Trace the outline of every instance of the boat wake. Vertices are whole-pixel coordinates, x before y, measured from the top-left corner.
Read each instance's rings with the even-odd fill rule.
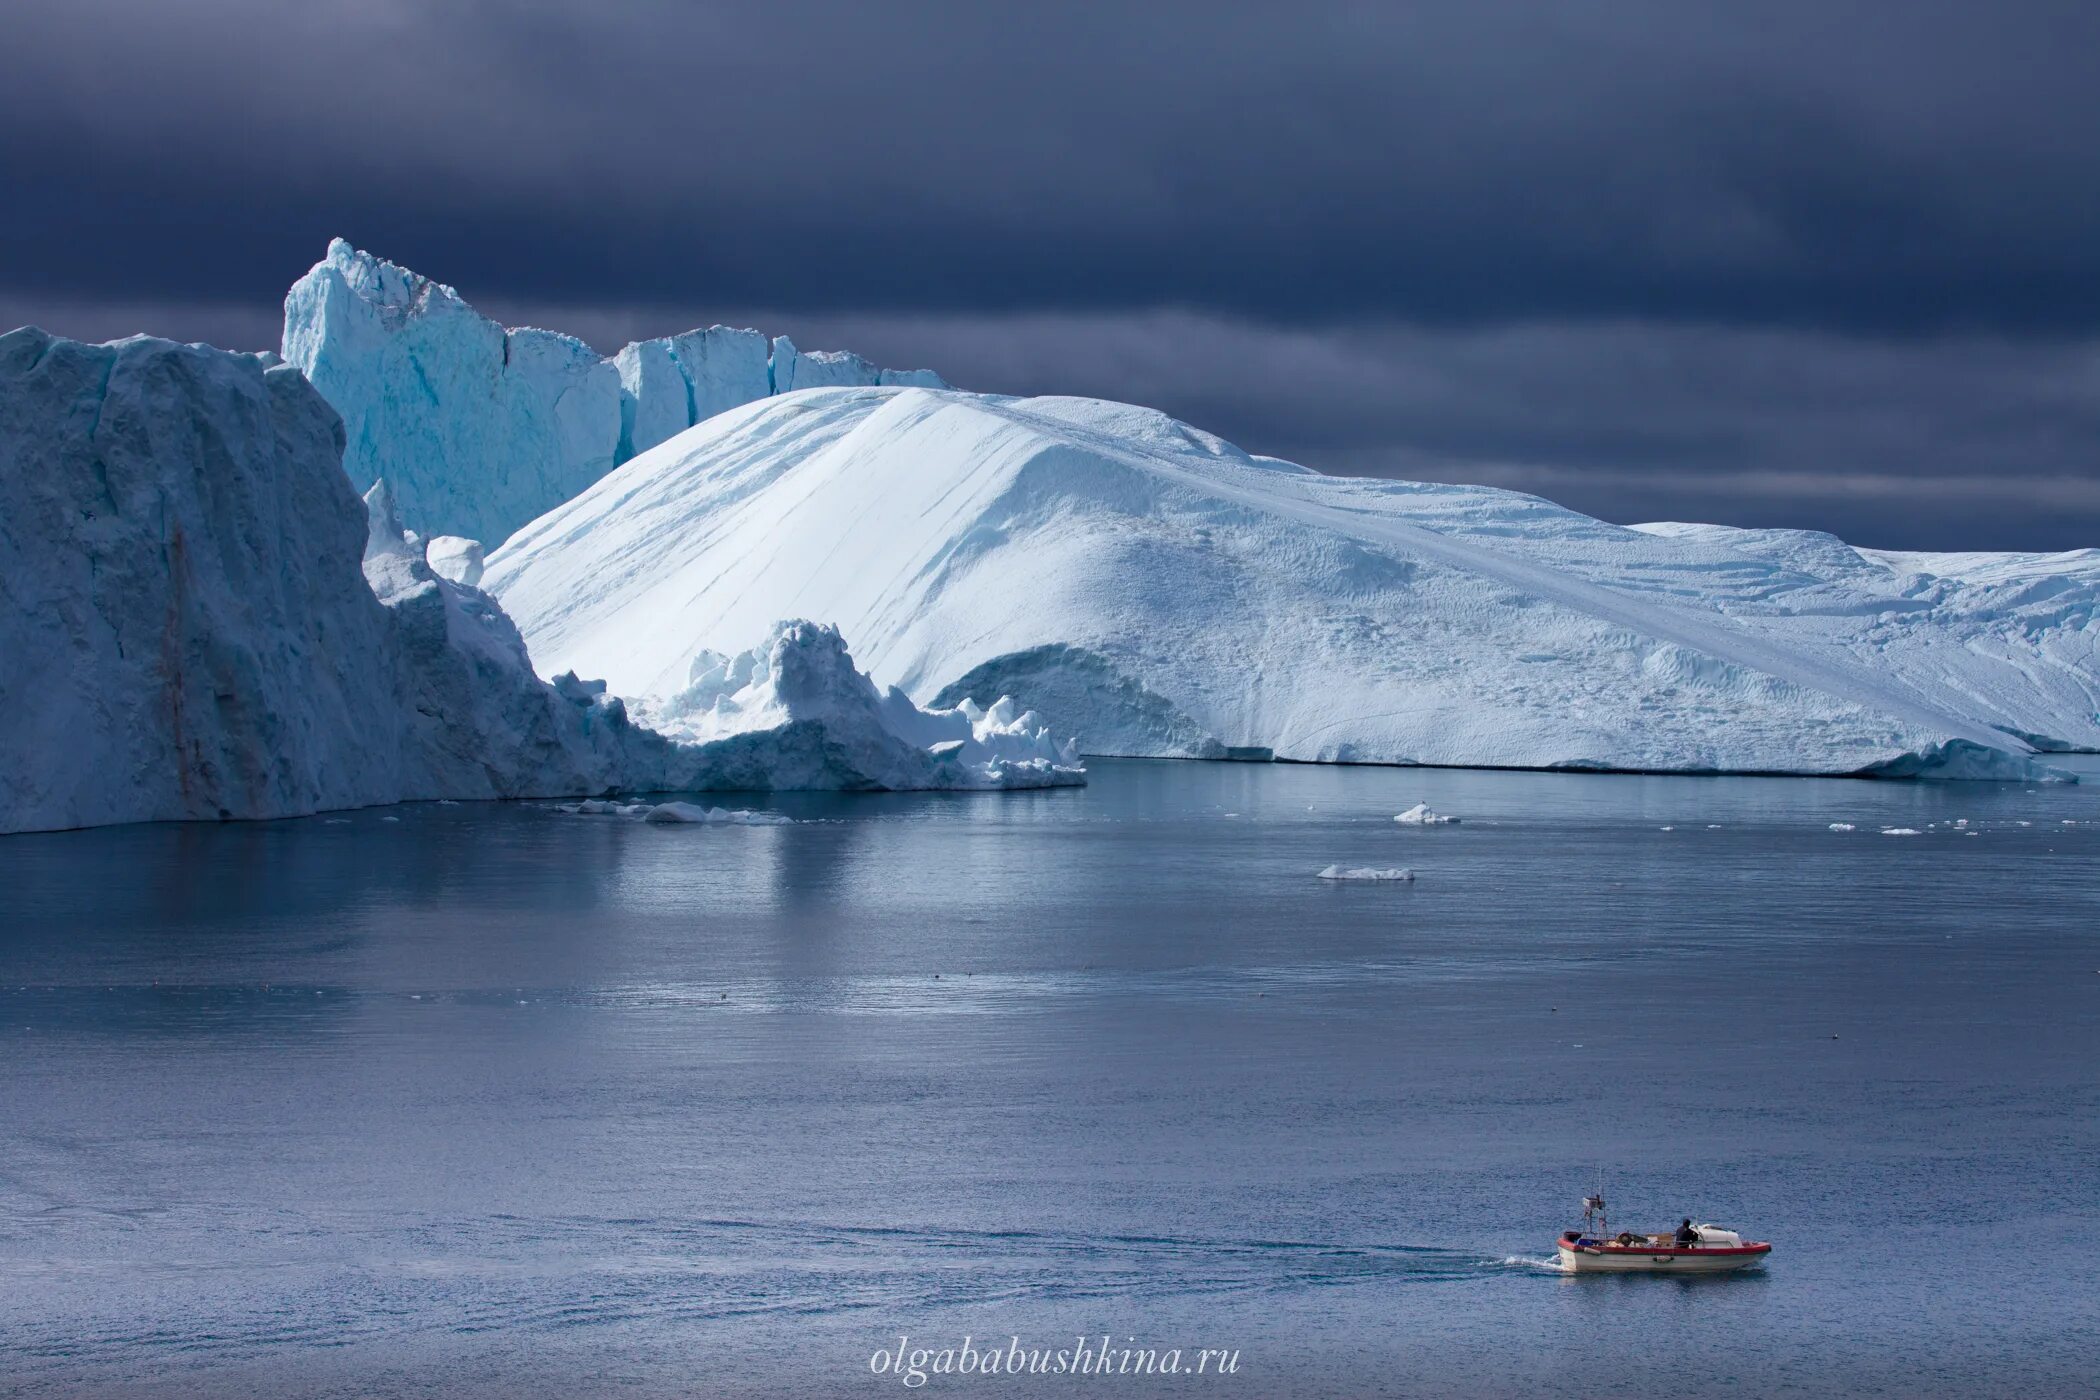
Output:
[[[16,1306],[0,1303],[0,1330],[18,1366],[77,1376],[88,1370],[113,1378],[156,1364],[226,1365],[295,1348],[432,1344],[446,1336],[527,1338],[582,1328],[681,1333],[709,1323],[770,1316],[863,1327],[871,1315],[924,1320],[945,1308],[993,1308],[1018,1319],[1100,1312],[1099,1304],[1167,1305],[1182,1299],[1302,1295],[1313,1290],[1460,1282],[1549,1271],[1551,1260],[1420,1245],[706,1219],[491,1216],[469,1219],[289,1215],[275,1220],[244,1216],[239,1267],[194,1265],[204,1240],[229,1228],[210,1211],[183,1207],[121,1234],[73,1215],[19,1212],[11,1221]]]
[[[1556,1257],[1511,1255],[1500,1260],[1503,1266],[1514,1269],[1541,1270],[1557,1274],[1565,1271]]]

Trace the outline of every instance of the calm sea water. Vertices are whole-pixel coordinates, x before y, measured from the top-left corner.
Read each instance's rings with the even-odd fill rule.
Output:
[[[0,1393],[19,1395],[801,1396],[901,1392],[869,1362],[879,1348],[1099,1345],[1238,1352],[1231,1377],[932,1378],[923,1393],[1343,1395],[2092,1395],[2100,1322],[2100,790],[1101,762],[1086,791],[1020,795],[780,799],[796,826],[653,828],[524,806],[421,806],[265,825],[133,828],[0,840]],[[1718,1280],[1560,1278],[1540,1265],[1600,1176],[1624,1223],[1661,1228],[1690,1213],[1776,1243],[1762,1273]],[[1416,884],[1332,885],[1314,875],[1330,863],[1415,868]],[[1405,829],[1389,817],[1424,798],[1463,825]]]

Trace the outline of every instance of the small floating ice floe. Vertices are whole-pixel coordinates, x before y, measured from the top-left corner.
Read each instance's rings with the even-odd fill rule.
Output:
[[[1459,824],[1459,818],[1434,812],[1426,803],[1419,803],[1393,818],[1396,823],[1418,825]]]
[[[1828,829],[1834,832],[1852,832],[1857,829],[1855,824],[1847,822],[1833,822],[1828,824]]]
[[[732,810],[719,807],[703,808],[695,804],[680,802],[668,802],[651,807],[642,819],[649,824],[724,824],[754,826],[791,824],[792,819],[783,815],[742,809]]]
[[[1318,878],[1331,881],[1390,882],[1412,882],[1415,878],[1414,871],[1406,868],[1384,868],[1366,867],[1346,868],[1334,863],[1318,872]]]
[[[1922,834],[1918,829],[1902,827],[1882,828],[1881,833],[1886,836],[1916,836]]]

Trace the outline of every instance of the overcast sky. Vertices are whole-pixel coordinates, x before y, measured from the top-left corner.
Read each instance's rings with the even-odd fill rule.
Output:
[[[709,3],[495,0],[6,0],[0,21],[0,319],[98,339],[139,330],[248,348],[275,346],[282,291],[339,236],[454,285],[491,315],[573,331],[601,346],[724,319],[943,373],[965,388],[1106,395],[1154,404],[1261,451],[1327,470],[1507,484],[1619,521],[1670,518],[1829,528],[1863,544],[1912,547],[2067,548],[2100,544],[2100,12],[2090,0],[1848,0],[1294,3]]]

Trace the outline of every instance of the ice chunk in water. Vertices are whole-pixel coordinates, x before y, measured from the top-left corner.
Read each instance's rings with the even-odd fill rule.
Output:
[[[1318,872],[1318,878],[1333,881],[1392,882],[1412,882],[1415,878],[1414,872],[1408,868],[1344,867],[1334,863]]]

